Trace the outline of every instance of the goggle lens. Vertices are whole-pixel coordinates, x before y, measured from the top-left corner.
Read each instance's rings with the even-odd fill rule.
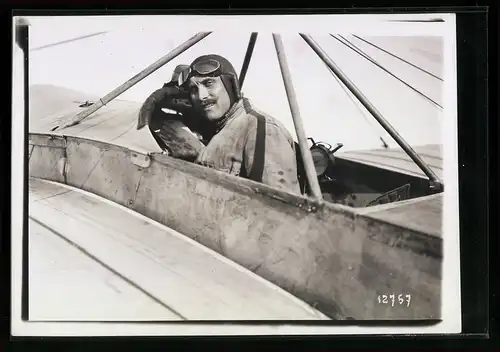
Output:
[[[200,75],[208,75],[213,73],[220,69],[220,64],[217,60],[209,59],[197,63],[190,67],[180,72],[178,80],[179,86],[181,86],[187,82],[193,72],[194,72]]]
[[[196,63],[193,67],[193,70],[197,72],[198,74],[205,75],[213,73],[218,70],[220,66],[219,62],[215,60],[211,59]]]

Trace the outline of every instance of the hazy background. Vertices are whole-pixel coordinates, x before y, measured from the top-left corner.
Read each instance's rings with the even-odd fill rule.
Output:
[[[94,95],[103,96],[198,32],[199,30],[161,19],[126,21],[122,18],[76,17],[30,18],[30,84],[48,84],[59,85]],[[397,145],[353,96],[335,79],[321,60],[298,34],[286,31],[282,36],[307,136],[333,144],[339,142],[344,144],[343,150],[378,148],[382,146],[381,137],[391,146]],[[435,105],[332,37],[326,32],[311,35],[375,106],[412,146],[442,143],[443,111]],[[254,102],[257,107],[281,120],[295,136],[295,132],[271,32],[259,34],[243,88],[244,94]],[[119,98],[141,102],[153,91],[170,79],[173,68],[180,63],[188,64],[200,54],[217,53],[229,59],[239,73],[242,66],[251,31],[236,27],[216,31],[123,94]],[[439,36],[400,36],[396,32],[394,36],[360,36],[428,71],[443,79],[443,38]],[[347,33],[341,34],[394,74],[443,106],[443,82],[369,45]],[[55,43],[94,34],[87,38],[54,45]]]

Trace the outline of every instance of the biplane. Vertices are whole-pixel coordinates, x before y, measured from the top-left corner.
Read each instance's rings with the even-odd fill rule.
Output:
[[[32,319],[65,320],[226,320],[346,320],[439,319],[441,315],[442,213],[444,187],[441,146],[437,144],[414,148],[407,142],[314,39],[310,34],[299,34],[336,81],[361,104],[397,144],[390,148],[384,140],[380,148],[342,151],[343,142],[323,142],[305,134],[281,37],[273,33],[273,40],[293,120],[307,187],[303,195],[292,194],[246,179],[236,177],[169,156],[156,141],[154,129],[136,129],[140,101],[120,100],[119,96],[167,63],[212,34],[208,32],[197,34],[102,98],[55,85],[34,85],[30,86],[29,137],[28,145],[29,173],[30,263],[39,263],[30,267],[30,315]],[[258,35],[251,33],[240,76],[243,92],[245,79]]]

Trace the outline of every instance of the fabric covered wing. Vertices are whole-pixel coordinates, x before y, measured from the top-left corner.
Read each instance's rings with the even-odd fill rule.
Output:
[[[209,249],[169,228],[125,208],[92,194],[57,183],[31,178],[29,182],[29,215],[32,221],[30,228],[30,284],[31,319],[74,320],[88,319],[101,320],[120,320],[130,318],[137,320],[306,320],[327,319],[324,315],[285,291]],[[108,306],[100,312],[97,307],[102,307],[108,301]],[[61,262],[50,264],[52,258]],[[65,248],[69,251],[65,254],[59,251]],[[78,293],[73,285],[83,289]]]

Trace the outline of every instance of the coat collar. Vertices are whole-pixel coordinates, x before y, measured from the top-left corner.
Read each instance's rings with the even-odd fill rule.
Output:
[[[235,117],[239,115],[244,108],[244,105],[246,98],[241,98],[232,105],[232,106],[226,113],[223,117],[215,122],[215,132],[216,134],[220,132],[227,124],[230,121]]]

